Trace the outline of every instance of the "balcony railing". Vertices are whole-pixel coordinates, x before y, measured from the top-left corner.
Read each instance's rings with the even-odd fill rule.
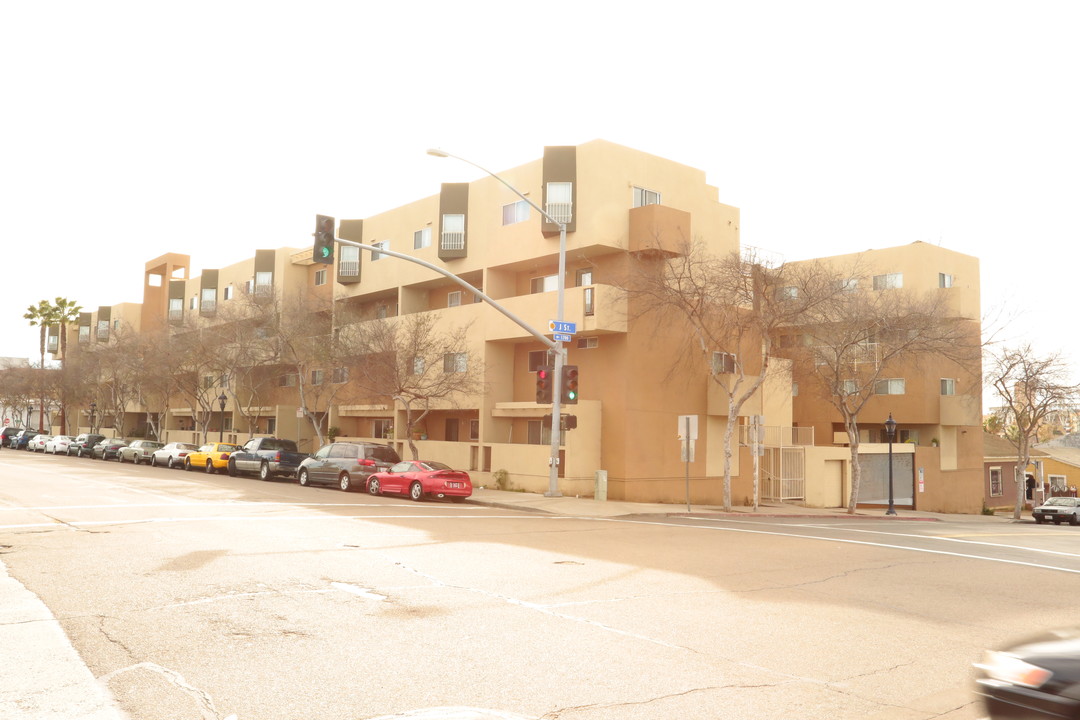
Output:
[[[462,250],[465,246],[465,233],[460,231],[445,231],[441,233],[440,244],[441,249],[446,250]]]
[[[547,202],[545,212],[556,221],[565,224],[569,224],[572,219],[572,202]]]
[[[360,264],[358,260],[343,260],[339,263],[338,272],[338,277],[354,277],[360,275]]]

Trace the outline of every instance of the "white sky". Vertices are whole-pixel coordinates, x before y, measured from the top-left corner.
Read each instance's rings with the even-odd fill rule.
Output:
[[[475,180],[480,172],[458,161],[428,157],[427,147],[441,147],[497,172],[540,157],[545,145],[571,145],[602,138],[703,169],[724,202],[741,208],[742,242],[800,259],[927,240],[981,258],[984,314],[1003,308],[1011,322],[1003,337],[1065,354],[1080,367],[1080,339],[1070,323],[1080,232],[1080,5],[1074,1],[970,2],[551,1],[547,2],[247,2],[83,1],[7,2],[0,5],[0,291],[0,356],[38,357],[38,333],[21,318],[28,305],[62,295],[88,308],[140,300],[144,262],[169,251],[191,254],[194,274],[249,258],[257,248],[309,245],[316,213],[360,219],[438,192],[440,183]]]

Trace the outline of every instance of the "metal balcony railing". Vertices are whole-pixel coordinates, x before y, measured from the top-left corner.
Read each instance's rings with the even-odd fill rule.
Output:
[[[465,233],[460,231],[445,231],[441,233],[440,244],[441,249],[446,250],[460,250],[465,248]]]
[[[338,272],[338,277],[354,277],[360,275],[360,264],[358,260],[343,260],[339,263]]]
[[[552,218],[558,222],[566,224],[570,223],[572,219],[572,202],[547,202],[545,212]]]

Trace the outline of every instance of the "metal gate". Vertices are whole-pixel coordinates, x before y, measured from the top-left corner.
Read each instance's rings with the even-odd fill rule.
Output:
[[[805,449],[801,447],[782,447],[780,448],[766,448],[761,464],[762,482],[762,498],[776,501],[805,500]]]

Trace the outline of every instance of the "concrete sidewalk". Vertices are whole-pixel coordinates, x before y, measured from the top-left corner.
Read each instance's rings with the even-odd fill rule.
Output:
[[[1013,522],[1011,515],[961,515],[897,509],[897,516],[887,516],[883,507],[858,508],[854,514],[850,514],[843,508],[816,508],[787,503],[769,502],[759,504],[757,511],[745,506],[734,506],[727,513],[720,506],[691,504],[688,512],[687,504],[643,503],[610,500],[606,501],[571,496],[551,497],[536,493],[475,488],[473,494],[466,502],[494,507],[582,517],[614,517],[636,515],[738,517],[804,518],[827,520],[878,519],[887,521],[906,520],[939,521],[958,520],[996,522]],[[1028,514],[1020,522],[1032,520]]]

